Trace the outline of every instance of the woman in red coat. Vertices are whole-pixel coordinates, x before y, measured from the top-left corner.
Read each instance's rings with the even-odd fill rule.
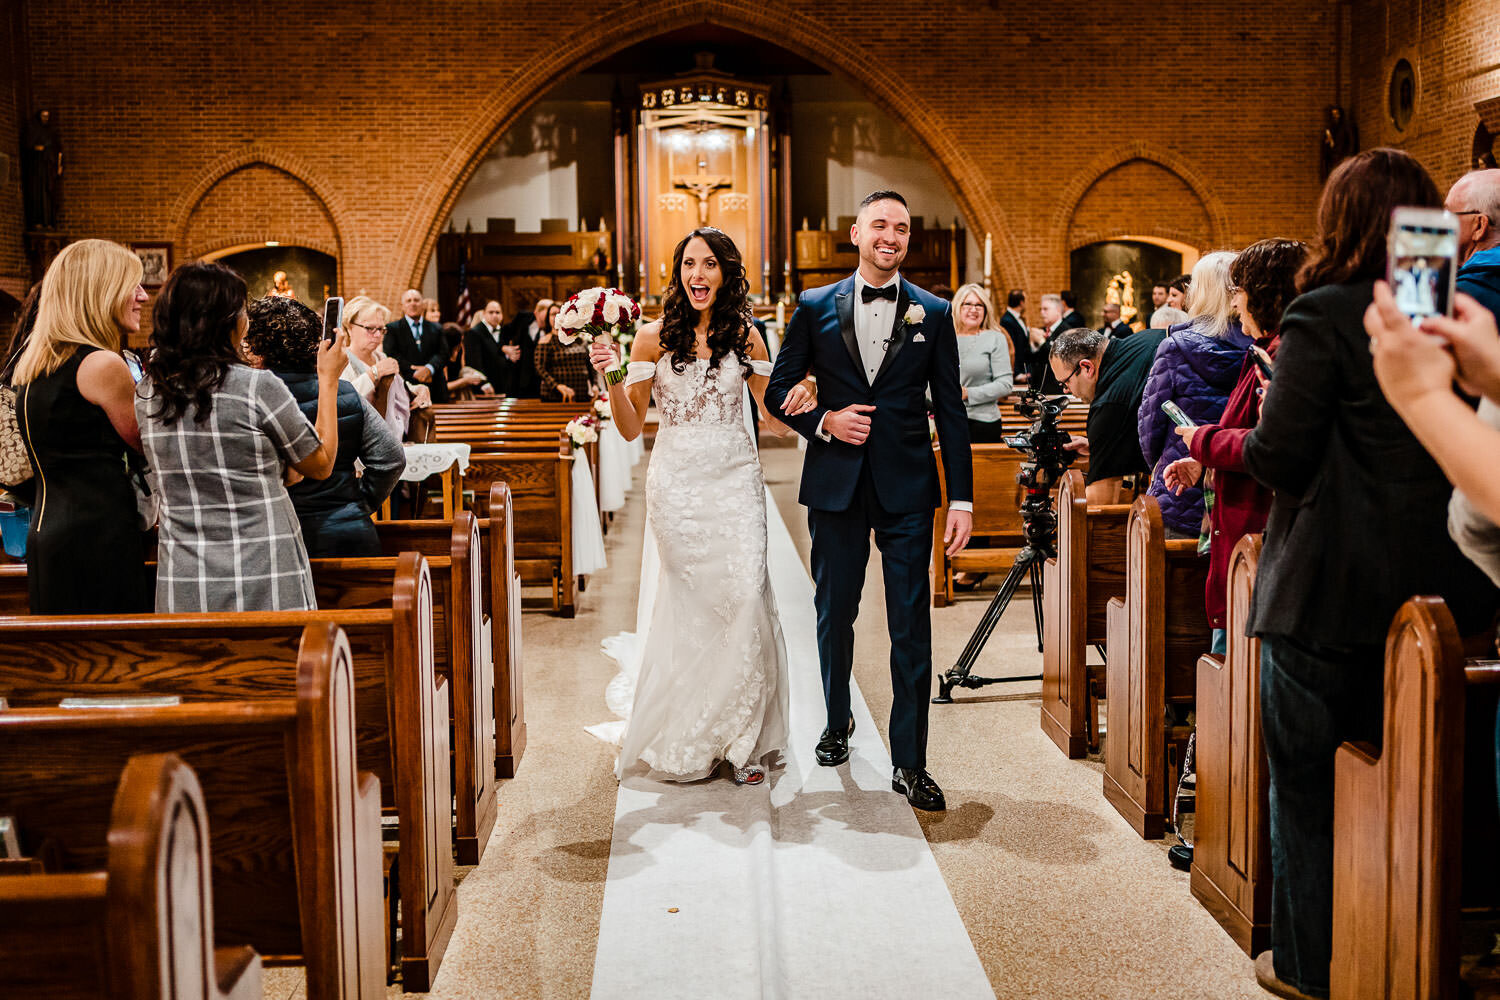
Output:
[[[1200,482],[1205,468],[1213,472],[1214,502],[1210,511],[1210,568],[1206,589],[1206,608],[1213,630],[1213,652],[1224,653],[1227,643],[1225,628],[1227,576],[1231,554],[1240,537],[1264,530],[1273,495],[1246,472],[1242,457],[1243,443],[1259,420],[1263,378],[1249,350],[1219,423],[1176,429],[1186,442],[1190,456],[1171,463],[1164,472],[1164,484],[1178,493]],[[1292,240],[1266,239],[1249,246],[1237,256],[1230,269],[1234,305],[1240,316],[1243,332],[1255,338],[1255,343],[1274,358],[1282,312],[1296,295],[1295,276],[1307,256],[1307,245]]]

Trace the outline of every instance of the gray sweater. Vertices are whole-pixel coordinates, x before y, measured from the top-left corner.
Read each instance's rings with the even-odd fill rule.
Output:
[[[996,402],[1013,391],[1013,377],[1009,354],[1009,339],[1003,331],[988,328],[973,336],[957,335],[960,370],[960,383],[967,391],[966,411],[968,419],[977,422],[997,422],[1001,416]]]

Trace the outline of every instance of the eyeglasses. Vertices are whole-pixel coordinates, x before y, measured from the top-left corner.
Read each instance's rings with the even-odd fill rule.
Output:
[[[1449,214],[1460,216],[1473,214],[1474,215],[1482,215],[1486,213],[1478,210],[1451,210]]]
[[[983,311],[985,307],[979,303],[965,303],[960,306],[960,310],[972,310]]]
[[[383,333],[385,327],[377,325],[373,326],[351,321],[349,325],[363,330],[370,334]]]
[[[1069,384],[1072,378],[1076,376],[1080,371],[1082,362],[1081,361],[1075,365],[1071,373],[1067,376],[1059,381],[1060,386],[1065,389],[1069,389]]]

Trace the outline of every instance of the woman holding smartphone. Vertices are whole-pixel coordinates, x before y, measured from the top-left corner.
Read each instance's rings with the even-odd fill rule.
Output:
[[[1237,381],[1218,423],[1176,428],[1190,454],[1170,464],[1164,471],[1164,484],[1175,494],[1204,483],[1205,474],[1211,474],[1214,502],[1210,510],[1210,567],[1204,602],[1213,631],[1213,652],[1223,653],[1228,645],[1225,627],[1227,576],[1231,552],[1241,536],[1263,531],[1272,495],[1245,471],[1242,454],[1244,442],[1258,421],[1263,385],[1270,375],[1260,367],[1275,354],[1279,341],[1278,329],[1282,313],[1296,293],[1294,278],[1306,259],[1307,245],[1293,240],[1269,239],[1250,245],[1236,257],[1229,270],[1234,306],[1241,319],[1243,332],[1255,340],[1245,353]]]

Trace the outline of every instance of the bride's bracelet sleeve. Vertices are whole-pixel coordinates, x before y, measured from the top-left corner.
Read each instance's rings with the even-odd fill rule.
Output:
[[[637,383],[650,380],[654,378],[656,366],[654,362],[640,361],[633,361],[628,363],[624,386],[628,387]]]

